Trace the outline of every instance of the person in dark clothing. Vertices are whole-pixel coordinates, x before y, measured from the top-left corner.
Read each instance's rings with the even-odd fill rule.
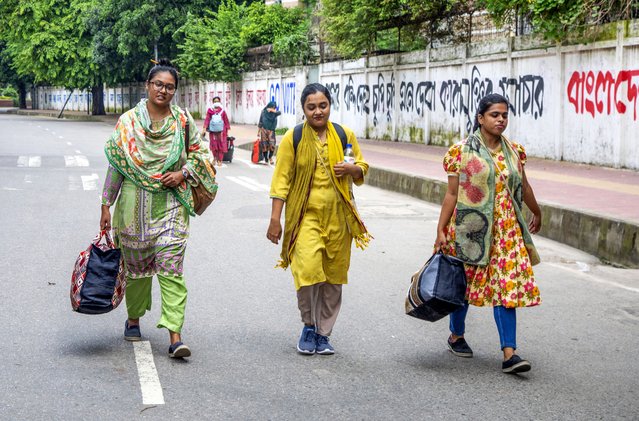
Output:
[[[276,143],[275,130],[277,126],[277,117],[282,113],[278,111],[276,102],[272,101],[265,106],[261,113],[258,125],[260,142],[260,163],[270,164],[273,165],[275,160],[273,160]]]

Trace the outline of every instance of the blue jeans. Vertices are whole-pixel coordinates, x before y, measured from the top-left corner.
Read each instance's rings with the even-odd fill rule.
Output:
[[[506,308],[502,306],[493,306],[494,317],[500,338],[501,349],[508,347],[516,349],[516,310],[513,308]],[[450,314],[450,331],[457,336],[463,336],[465,332],[465,320],[469,306],[467,302],[463,307]]]

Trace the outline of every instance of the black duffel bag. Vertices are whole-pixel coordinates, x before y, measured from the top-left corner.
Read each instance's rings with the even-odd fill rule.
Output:
[[[450,314],[465,304],[466,278],[463,261],[439,252],[432,256],[421,269],[412,276],[411,285],[408,291],[405,303],[406,314],[421,319],[434,322]]]
[[[71,279],[70,297],[73,311],[87,314],[103,314],[115,309],[123,299],[126,287],[126,279],[123,260],[120,249],[116,248],[108,232],[103,230],[95,238],[88,248],[80,253],[76,261]],[[100,242],[104,236],[106,243]]]

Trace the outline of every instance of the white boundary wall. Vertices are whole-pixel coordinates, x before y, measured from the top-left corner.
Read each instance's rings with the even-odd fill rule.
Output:
[[[487,93],[494,92],[506,95],[511,103],[511,116],[507,136],[525,145],[530,156],[639,170],[639,105],[639,20],[618,25],[616,39],[583,45],[565,46],[545,45],[531,38],[523,37],[356,60],[325,63],[318,66],[279,69],[244,74],[242,82],[230,83],[182,81],[175,99],[178,104],[202,116],[213,96],[220,96],[233,123],[257,124],[261,110],[269,100],[275,100],[282,114],[278,123],[279,127],[292,127],[303,118],[299,103],[302,88],[309,82],[318,81],[326,85],[333,95],[332,120],[347,125],[360,137],[445,145],[452,144],[468,132],[480,98]],[[105,107],[112,112],[127,109],[145,95],[143,84],[108,89],[105,93]],[[40,107],[60,109],[69,91],[41,87],[38,94]],[[86,111],[86,94],[75,91],[67,108]]]

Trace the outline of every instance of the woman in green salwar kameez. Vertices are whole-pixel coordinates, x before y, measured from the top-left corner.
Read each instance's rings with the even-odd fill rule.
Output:
[[[161,60],[150,71],[146,82],[148,97],[120,117],[113,134],[106,143],[105,152],[110,163],[103,191],[100,224],[101,229],[110,229],[112,220],[115,241],[122,251],[127,273],[126,299],[128,318],[125,324],[124,339],[131,341],[141,340],[139,320],[151,306],[151,279],[156,275],[160,285],[162,300],[161,316],[157,328],[168,328],[170,336],[169,356],[174,357],[187,357],[191,355],[189,347],[182,343],[181,337],[187,294],[183,273],[183,262],[189,230],[189,218],[194,214],[191,187],[201,183],[211,193],[216,192],[215,172],[210,163],[210,154],[206,143],[201,142],[195,122],[189,113],[171,104],[178,82],[178,74],[168,60]],[[186,125],[190,126],[187,152],[185,140]],[[115,202],[115,210],[112,218],[110,208]]]

